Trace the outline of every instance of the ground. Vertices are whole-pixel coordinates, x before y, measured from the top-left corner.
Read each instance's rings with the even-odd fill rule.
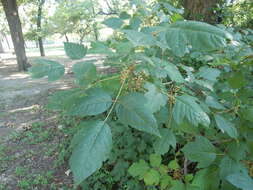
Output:
[[[74,85],[71,70],[71,66],[75,63],[64,56],[63,50],[57,50],[46,58],[58,61],[66,66],[66,74],[59,82],[50,83],[45,78],[37,80],[31,79],[28,73],[17,72],[16,61],[12,55],[5,54],[0,56],[5,60],[0,65],[0,139],[1,143],[0,148],[0,190],[39,190],[72,189],[72,179],[66,159],[68,155],[68,151],[67,147],[71,133],[70,126],[72,121],[63,120],[59,114],[51,112],[46,109],[47,99],[49,95],[58,90],[70,88]],[[102,57],[92,55],[85,58],[87,59],[97,59]],[[31,52],[29,61],[32,62],[36,59]],[[98,66],[101,66],[98,61]]]

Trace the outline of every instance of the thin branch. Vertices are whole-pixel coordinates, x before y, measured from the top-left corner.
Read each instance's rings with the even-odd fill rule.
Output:
[[[126,77],[123,82],[115,99],[113,104],[106,117],[104,121],[104,123],[107,121],[113,110],[120,96],[124,86],[127,79],[127,77]]]

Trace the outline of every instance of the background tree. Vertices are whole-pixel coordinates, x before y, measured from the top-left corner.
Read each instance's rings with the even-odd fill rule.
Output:
[[[24,44],[24,40],[22,30],[22,28],[18,12],[18,9],[16,0],[1,0],[4,10],[8,23],[10,30],[11,35],[15,51],[17,59],[18,67],[19,71],[26,71],[28,67],[28,64],[25,49]]]
[[[45,0],[38,0],[38,10],[37,21],[37,25],[38,35],[39,33],[38,38],[38,42],[41,56],[45,56],[44,46],[43,45],[43,41],[41,33],[41,29],[42,13],[43,6],[45,2]]]

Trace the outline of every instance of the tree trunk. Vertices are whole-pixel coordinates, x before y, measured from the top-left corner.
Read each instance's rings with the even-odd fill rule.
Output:
[[[64,34],[66,41],[67,42],[69,42],[69,38],[68,38],[67,34]]]
[[[212,24],[216,23],[217,19],[217,15],[215,14],[214,10],[217,6],[217,4],[221,1],[219,0],[184,0],[183,7],[184,5],[185,11],[185,15],[186,19],[191,20],[203,21],[208,23]]]
[[[40,33],[41,33],[41,25],[42,13],[42,9],[45,2],[45,0],[39,0],[38,11],[37,24],[37,28],[39,32],[38,42],[41,56],[45,56],[45,53],[43,44],[43,40]]]
[[[25,50],[24,45],[24,40],[23,36],[21,23],[19,17],[17,4],[16,0],[1,0],[8,23],[10,30],[11,35],[15,51],[17,59],[18,67],[19,71],[26,71],[28,67],[28,64]]]
[[[95,23],[92,25],[95,38],[96,41],[98,41],[99,35],[97,27],[97,24]],[[90,0],[91,4],[92,8],[91,6],[93,15],[95,17],[96,14],[94,6],[93,0]]]
[[[0,40],[0,53],[4,53],[4,50],[1,39]]]

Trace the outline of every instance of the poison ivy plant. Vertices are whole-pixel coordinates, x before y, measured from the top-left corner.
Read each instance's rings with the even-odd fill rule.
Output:
[[[253,189],[252,179],[253,163],[253,132],[251,124],[253,103],[252,78],[253,51],[246,34],[235,31],[200,22],[190,21],[165,22],[163,17],[154,11],[153,7],[141,7],[141,3],[136,2],[137,11],[134,15],[123,13],[118,17],[108,18],[103,24],[115,29],[114,37],[106,42],[92,42],[88,53],[99,53],[106,56],[104,62],[114,73],[104,71],[100,73],[93,62],[83,60],[77,63],[73,67],[76,84],[76,88],[55,93],[49,99],[49,108],[60,111],[64,114],[87,122],[80,124],[80,129],[74,137],[71,145],[72,151],[70,166],[73,173],[75,184],[80,185],[85,189],[145,189],[208,190],[239,189],[246,190]],[[64,72],[63,66],[55,62],[44,60],[30,68],[31,75],[37,78],[48,76],[49,80],[54,80],[60,78]],[[86,52],[79,44],[72,44],[65,49],[68,56],[73,59],[83,59]],[[172,14],[181,14],[180,10],[174,9]],[[98,182],[100,176],[106,183]],[[242,36],[238,40],[238,33]]]

